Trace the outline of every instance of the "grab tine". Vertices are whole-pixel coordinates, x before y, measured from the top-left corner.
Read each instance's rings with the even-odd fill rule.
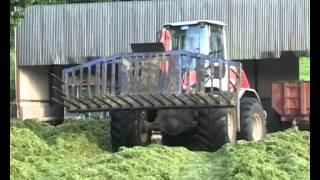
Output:
[[[184,101],[179,97],[175,94],[172,94],[174,97],[184,104],[188,104]]]
[[[144,104],[142,103],[138,100],[131,96],[132,95],[127,94],[127,96],[137,103],[143,107],[144,107]]]
[[[163,105],[165,105],[165,103],[155,96],[153,94],[149,93],[149,95],[158,101]]]
[[[131,107],[133,107],[133,105],[125,99],[123,97],[119,96],[117,96],[119,99],[126,103]]]
[[[119,103],[115,100],[109,96],[105,94],[104,96],[108,99],[110,100],[121,107],[122,107],[122,104]]]
[[[63,106],[67,108],[68,109],[70,109],[70,107],[64,104],[64,103],[57,99],[53,97],[51,98],[53,102],[54,100],[54,102]]]
[[[174,105],[176,105],[176,103],[167,97],[162,93],[160,93],[161,96],[168,101]]]
[[[196,95],[207,104],[209,104],[207,100],[201,96],[197,91],[196,94]]]
[[[110,107],[111,109],[112,105],[102,99],[95,95],[94,97],[101,102],[105,104],[109,107]]]
[[[139,94],[138,96],[150,104],[152,105],[150,106],[154,106],[154,104],[146,98]]]

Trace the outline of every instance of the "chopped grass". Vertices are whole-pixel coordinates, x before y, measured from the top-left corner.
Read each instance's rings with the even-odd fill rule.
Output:
[[[299,60],[299,80],[306,81],[310,81],[310,58],[308,57],[300,57]]]
[[[41,124],[30,120],[21,122],[16,121],[11,124],[10,138],[10,175],[11,179],[111,179],[119,180],[124,179],[200,179],[304,179],[310,179],[309,132],[292,130],[275,133],[258,142],[239,141],[235,144],[227,144],[215,153],[203,152],[193,152],[181,147],[169,147],[158,144],[152,144],[147,147],[122,148],[116,153],[110,153],[110,145],[107,140],[108,124],[102,120],[70,120],[56,127],[45,124]]]

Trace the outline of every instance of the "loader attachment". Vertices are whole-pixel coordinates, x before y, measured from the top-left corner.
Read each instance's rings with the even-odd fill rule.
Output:
[[[63,75],[60,81],[62,85],[62,90],[56,87],[52,88],[60,94],[60,98],[53,98],[54,101],[66,107],[67,112],[91,112],[136,109],[172,109],[179,108],[232,107],[236,106],[240,80],[240,76],[238,76],[235,84],[229,87],[230,77],[229,69],[236,70],[239,75],[241,71],[241,64],[237,62],[222,60],[218,60],[208,56],[200,54],[196,54],[184,51],[173,51],[169,52],[155,52],[133,53],[120,54],[95,60],[63,70]],[[191,85],[190,80],[196,78],[196,82]],[[228,84],[226,89],[222,87],[224,83]],[[196,76],[191,79],[191,75]],[[212,83],[208,87],[208,82]]]

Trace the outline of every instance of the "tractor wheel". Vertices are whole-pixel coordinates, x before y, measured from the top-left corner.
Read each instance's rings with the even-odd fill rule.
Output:
[[[256,98],[249,97],[245,97],[241,100],[240,107],[240,125],[241,127],[240,138],[243,139],[250,141],[257,141],[265,137],[266,133],[266,117],[265,117],[263,108],[261,104]]]
[[[197,134],[199,143],[198,150],[214,151],[218,149],[223,145],[227,143],[232,143],[236,141],[236,136],[237,132],[236,127],[236,112],[234,108],[230,109],[225,108],[221,109],[202,109],[198,110],[198,130]]]
[[[270,133],[280,131],[282,130],[282,125],[281,118],[280,114],[279,114],[272,108],[271,110],[267,111],[268,113],[266,121],[267,132]]]
[[[129,147],[136,146],[138,145],[143,146],[147,145],[151,143],[151,137],[152,133],[150,129],[149,131],[147,127],[147,122],[148,120],[146,111],[117,111],[112,113],[111,114],[111,128],[110,132],[111,136],[111,140],[112,148],[114,152],[118,150],[120,146],[125,146]]]

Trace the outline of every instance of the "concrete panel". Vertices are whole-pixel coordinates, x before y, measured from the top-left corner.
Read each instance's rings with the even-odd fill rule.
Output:
[[[23,100],[48,100],[49,98],[48,76],[48,67],[46,66],[43,66],[39,67],[21,67],[20,70],[20,99]]]
[[[52,96],[49,86],[52,86],[52,78],[49,77],[49,69],[54,72],[54,68],[47,66],[37,66],[35,67],[20,67],[19,70],[20,75],[19,88],[20,102],[19,100],[20,106],[20,114],[22,119],[28,119],[32,118],[37,119],[46,119],[50,117],[54,117],[57,119],[61,119],[63,116],[63,107],[60,106],[51,102],[50,101],[50,96]]]
[[[51,105],[48,103],[30,102],[21,102],[20,104],[21,110],[21,114],[23,119],[43,119],[51,117],[54,118],[58,119],[62,118],[63,113],[63,109],[61,113],[61,109],[59,106],[55,105]]]

